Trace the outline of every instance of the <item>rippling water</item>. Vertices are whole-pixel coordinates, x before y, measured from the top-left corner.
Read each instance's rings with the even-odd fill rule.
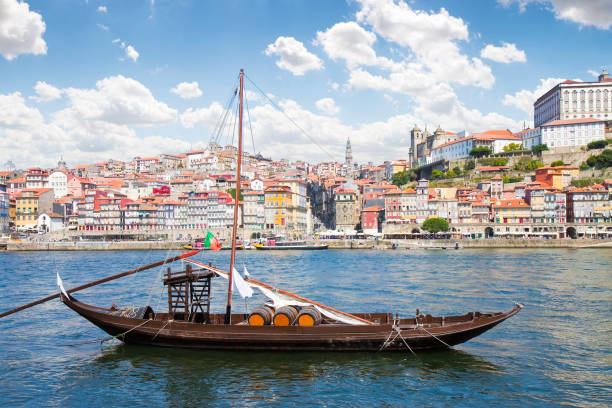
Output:
[[[498,311],[511,309],[513,300],[527,305],[521,313],[474,340],[451,349],[417,354],[355,353],[236,353],[165,349],[92,342],[107,335],[55,300],[0,320],[0,379],[2,387],[0,406],[219,406],[489,406],[612,406],[612,250],[522,249],[477,250],[466,249],[458,251],[354,251],[272,252],[246,251],[236,254],[239,270],[245,263],[253,277],[349,312],[397,312],[402,316],[412,316],[416,308],[430,314],[462,314],[471,310]],[[174,252],[154,251],[125,252],[51,252],[1,253],[0,307],[2,311],[55,292],[55,271],[61,272],[66,288],[159,260]],[[156,311],[168,308],[159,268],[76,293],[77,298],[99,306],[151,304]],[[229,252],[203,254],[200,259],[227,270]],[[217,279],[213,295],[216,312],[223,311],[225,281]],[[234,296],[234,312],[241,312],[262,302],[261,298],[243,301]]]

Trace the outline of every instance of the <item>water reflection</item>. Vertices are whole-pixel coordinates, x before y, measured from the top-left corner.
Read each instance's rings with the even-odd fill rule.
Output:
[[[330,392],[335,387],[349,392],[351,383],[366,388],[384,387],[402,379],[408,379],[418,390],[420,381],[451,381],[466,376],[483,379],[503,374],[503,370],[487,360],[461,350],[444,350],[421,353],[416,357],[410,354],[390,353],[326,353],[308,352],[278,353],[260,352],[254,353],[186,350],[168,349],[129,345],[120,345],[103,351],[93,362],[84,362],[81,367],[73,367],[78,371],[85,371],[95,378],[113,373],[130,376],[130,384],[155,384],[156,389],[162,390],[169,405],[179,401],[215,401],[219,398],[233,400],[237,398],[247,401],[285,402],[295,399],[308,402],[317,392]]]

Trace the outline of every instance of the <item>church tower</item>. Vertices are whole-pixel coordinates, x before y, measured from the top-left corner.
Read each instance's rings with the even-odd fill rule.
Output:
[[[351,147],[350,140],[351,139],[347,138],[346,150],[345,155],[345,163],[349,165],[352,165],[352,152]]]
[[[418,144],[422,143],[423,139],[423,134],[416,124],[415,125],[411,132],[411,142],[409,160],[410,167],[414,167],[414,166],[418,159]]]

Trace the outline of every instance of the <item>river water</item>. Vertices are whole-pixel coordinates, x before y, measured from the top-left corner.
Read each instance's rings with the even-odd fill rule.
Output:
[[[409,318],[418,307],[422,313],[451,314],[509,310],[517,300],[526,307],[516,316],[482,335],[453,349],[419,353],[416,357],[408,353],[274,353],[212,352],[127,346],[114,341],[99,343],[107,335],[55,300],[0,319],[0,406],[293,406],[428,406],[433,407],[462,406],[477,407],[495,405],[507,407],[576,406],[611,407],[612,403],[612,249],[464,249],[456,251],[399,250],[395,251],[346,250],[269,252],[243,251],[237,253],[238,270],[246,264],[252,277],[350,312],[393,312]],[[5,310],[55,292],[55,273],[59,270],[67,288],[159,260],[177,252],[153,251],[125,252],[42,252],[0,253],[0,311]],[[168,307],[161,279],[162,270],[158,268],[76,293],[78,299],[104,307],[148,304],[162,312]],[[227,270],[230,252],[208,252],[196,258]],[[225,279],[214,280],[214,311],[223,312]],[[262,298],[250,299],[247,305],[235,295],[233,311],[240,312],[262,303]]]

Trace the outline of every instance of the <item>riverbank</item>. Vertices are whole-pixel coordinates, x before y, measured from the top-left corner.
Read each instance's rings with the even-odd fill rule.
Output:
[[[394,249],[454,249],[457,242],[461,248],[593,248],[612,248],[612,240],[576,239],[516,239],[494,238],[492,239],[438,240],[345,240],[341,239],[321,240],[317,242],[327,244],[330,249],[377,249],[381,250]],[[180,250],[187,244],[183,241],[87,241],[65,242],[23,242],[9,241],[6,245],[6,251],[106,251],[129,250]]]

